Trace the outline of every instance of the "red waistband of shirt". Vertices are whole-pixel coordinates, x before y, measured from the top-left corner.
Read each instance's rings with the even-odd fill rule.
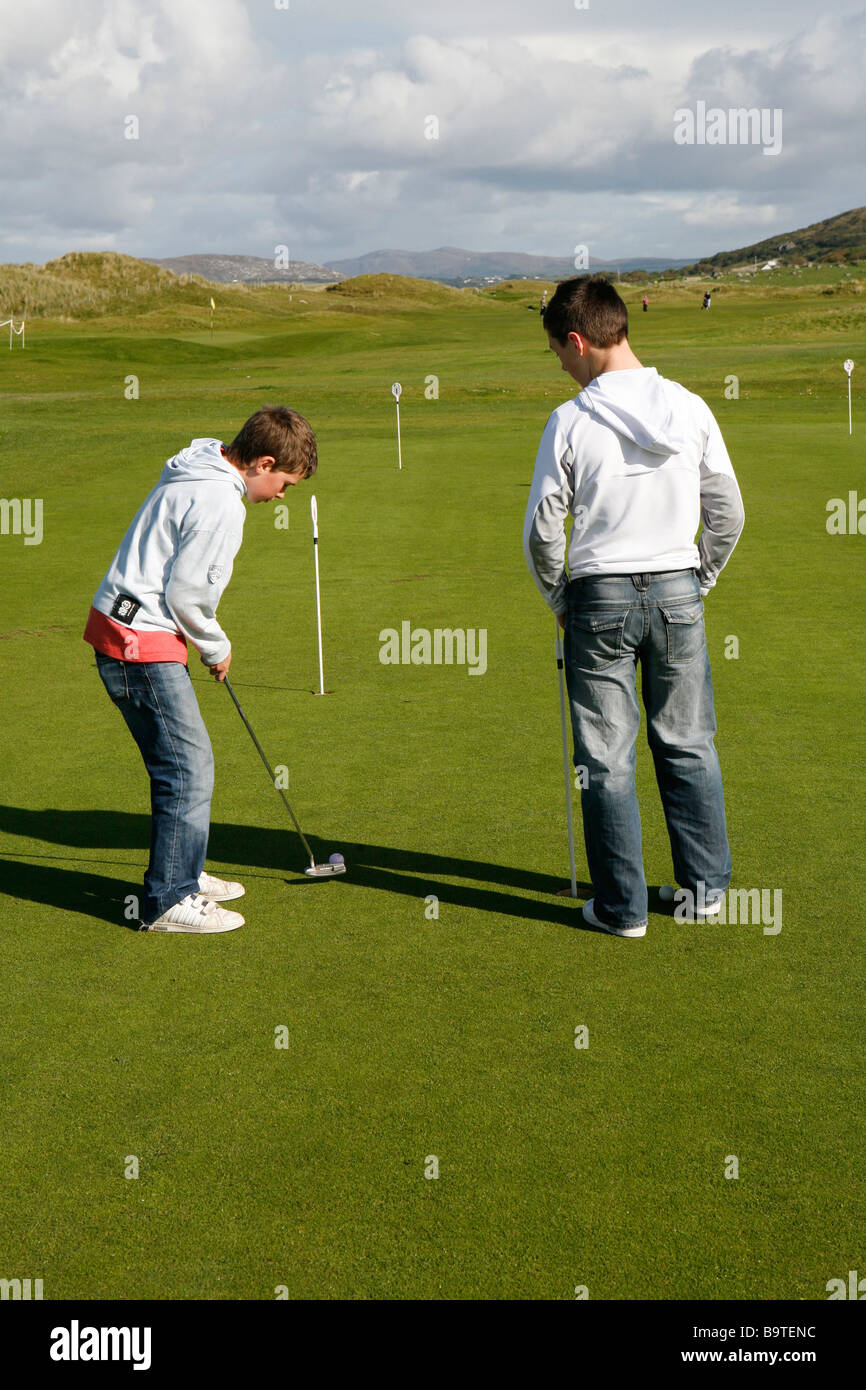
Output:
[[[178,662],[186,665],[188,661],[186,641],[180,634],[166,631],[140,631],[118,623],[92,606],[83,637],[97,652],[126,662]]]

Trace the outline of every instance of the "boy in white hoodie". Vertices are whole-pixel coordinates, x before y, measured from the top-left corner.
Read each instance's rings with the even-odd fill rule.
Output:
[[[640,719],[635,677],[640,664],[649,740],[668,828],[676,880],[690,894],[694,918],[716,913],[731,876],[720,768],[714,744],[715,722],[711,674],[704,633],[702,597],[713,587],[743,528],[743,507],[734,472],[717,423],[704,400],[641,364],[629,346],[627,307],[605,277],[589,275],[560,283],[542,319],[552,351],[583,390],[551,414],[540,443],[524,526],[524,550],[533,580],[565,630],[565,660],[588,865],[595,893],[582,910],[587,921],[613,934],[632,937],[646,933],[648,899],[642,861],[640,819],[635,789],[635,745]],[[565,522],[574,520],[566,564]],[[703,522],[699,545],[693,538]]]
[[[216,619],[217,604],[230,579],[245,523],[244,497],[254,504],[284,496],[285,489],[317,471],[316,440],[306,419],[287,407],[268,405],[247,420],[229,447],[214,438],[199,438],[166,462],[159,481],[138,510],[95,596],[83,638],[95,648],[98,671],[112,701],[118,706],[139,748],[151,781],[151,848],[141,908],[141,929],[160,932],[211,933],[232,930],[243,924],[243,916],[218,904],[244,895],[243,887],[204,873],[213,785],[213,754],[187,668],[187,643],[191,644],[216,680],[224,681],[231,664],[231,644]]]

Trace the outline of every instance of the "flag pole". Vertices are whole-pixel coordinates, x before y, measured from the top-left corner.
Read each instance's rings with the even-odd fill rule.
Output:
[[[852,424],[852,391],[851,378],[854,366],[853,359],[846,359],[843,364],[844,369],[846,372],[848,380],[848,409],[849,431],[849,436],[851,436],[853,431]]]
[[[398,470],[402,471],[402,460],[399,401],[402,391],[402,387],[399,382],[395,382],[392,386],[392,394],[395,400],[396,408],[397,441],[398,447]]]

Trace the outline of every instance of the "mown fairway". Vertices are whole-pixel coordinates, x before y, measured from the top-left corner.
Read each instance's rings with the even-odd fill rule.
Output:
[[[27,351],[0,349],[3,497],[44,499],[44,540],[0,535],[4,788],[0,813],[0,1003],[3,1013],[0,1276],[43,1278],[46,1298],[271,1298],[284,1285],[292,1298],[570,1298],[585,1285],[591,1299],[824,1298],[827,1280],[862,1266],[863,1179],[854,1118],[862,1097],[862,1006],[863,536],[827,534],[827,500],[865,492],[863,415],[848,439],[843,357],[865,370],[863,297],[801,286],[767,296],[729,289],[702,315],[699,287],[652,289],[649,315],[629,290],[637,356],[707,397],[723,428],[745,497],[747,530],[706,608],[736,887],[783,890],[783,928],[676,924],[652,894],[647,938],[625,942],[582,928],[578,903],[554,896],[568,875],[552,622],[523,567],[521,528],[537,442],[548,412],[572,392],[540,332],[534,287],[466,297],[397,285],[382,297],[276,292],[219,314],[213,343],[205,310],[29,325]],[[273,763],[290,767],[290,797],[317,850],[346,854],[348,876],[318,885],[302,877],[303,853],[230,702],[194,658],[191,668],[218,762],[209,867],[246,883],[243,930],[214,938],[134,934],[123,915],[148,857],[147,777],[81,636],[92,595],[131,517],[168,456],[198,434],[227,438],[263,402],[287,402],[308,415],[320,441],[320,475],[289,493],[290,529],[276,529],[271,508],[256,506],[219,616],[234,644],[233,684]],[[419,627],[487,629],[488,669],[381,664],[380,630]],[[646,874],[654,890],[672,874],[664,825],[643,735],[638,753]],[[318,699],[309,493],[319,498],[327,698]],[[404,472],[397,473],[392,381],[401,380]],[[578,876],[589,895],[578,819]],[[124,399],[128,376],[139,377],[140,399]],[[739,377],[739,400],[723,397],[729,375]],[[437,376],[440,399],[425,399],[425,378]]]

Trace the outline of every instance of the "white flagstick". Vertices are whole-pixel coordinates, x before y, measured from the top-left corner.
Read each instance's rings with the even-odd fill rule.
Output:
[[[13,317],[0,323],[0,328],[9,325],[9,348],[12,349],[13,343],[13,334],[17,334],[21,339],[21,347],[25,348],[25,337],[26,319],[22,317],[21,327],[15,328]]]
[[[852,407],[851,384],[851,376],[854,366],[854,362],[850,359],[846,359],[843,364],[844,370],[846,371],[848,379],[848,405],[849,427],[849,437],[852,433]]]
[[[563,644],[561,630],[557,618],[556,623],[556,659],[558,668],[564,772],[571,879],[571,896],[577,898],[577,888],[574,839],[571,790],[571,777],[566,712]]]
[[[318,647],[320,686],[319,694],[324,695],[322,632],[321,614],[318,543],[317,504],[315,494],[311,498],[311,510],[313,529],[313,537],[315,568],[316,600],[317,612]]]
[[[402,470],[401,436],[400,429],[399,399],[402,391],[401,383],[397,382],[392,385],[392,393],[395,399],[396,407],[397,432],[398,452],[398,470]]]

